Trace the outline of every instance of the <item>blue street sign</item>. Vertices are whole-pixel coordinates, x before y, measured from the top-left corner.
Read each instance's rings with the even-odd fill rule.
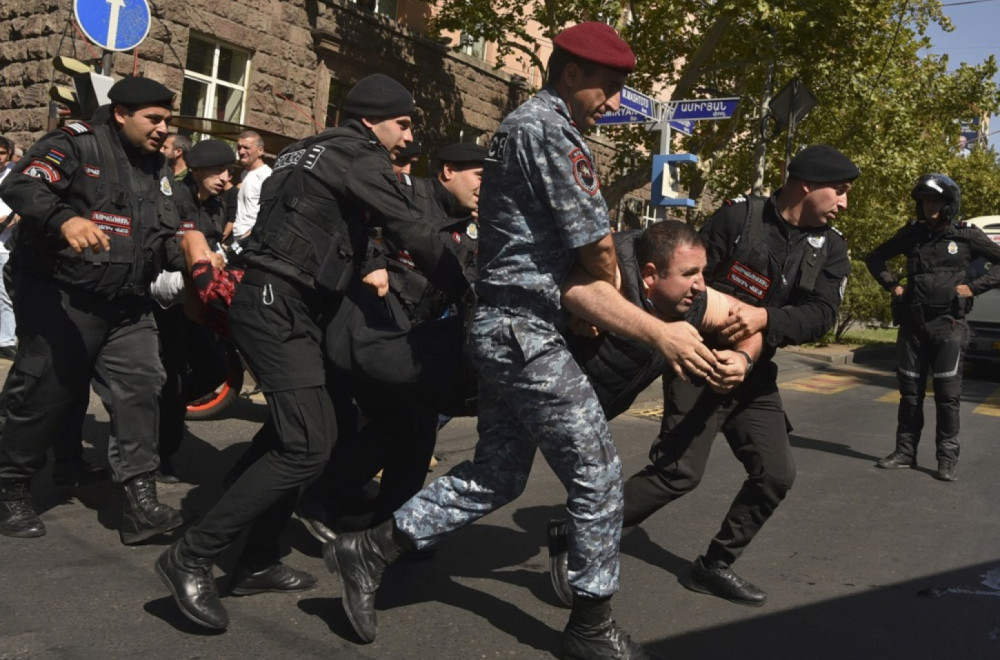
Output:
[[[672,130],[679,132],[690,137],[693,133],[694,127],[694,121],[690,120],[678,120],[668,122]]]
[[[621,107],[626,108],[636,114],[644,115],[649,120],[655,120],[654,100],[650,97],[632,88],[625,86],[621,92]]]
[[[738,97],[735,98],[672,101],[668,104],[670,108],[667,114],[667,118],[674,121],[681,120],[711,120],[726,119],[732,117],[740,100]]]
[[[620,98],[620,107],[617,111],[603,115],[596,123],[602,125],[637,123],[643,123],[655,121],[655,101],[650,97],[626,86],[622,90]]]
[[[74,12],[77,21],[85,35],[96,44],[107,50],[116,51],[126,51],[137,47],[147,36],[151,23],[150,10],[146,0],[74,0]]]

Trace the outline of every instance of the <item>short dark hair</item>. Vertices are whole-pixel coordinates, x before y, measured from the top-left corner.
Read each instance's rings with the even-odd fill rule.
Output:
[[[0,135],[0,147],[4,148],[8,151],[8,156],[11,157],[14,155],[14,142],[8,138]]]
[[[185,157],[192,146],[192,142],[189,136],[178,134],[174,134],[173,137],[174,138],[173,147],[180,150]]]
[[[554,47],[547,64],[546,71],[546,83],[551,84],[555,84],[559,80],[567,66],[571,63],[575,63],[581,68],[584,75],[588,75],[594,72],[598,66],[596,63],[578,57],[559,47]]]
[[[651,225],[645,229],[636,242],[635,249],[636,255],[640,268],[647,263],[652,263],[660,273],[669,268],[674,251],[679,247],[686,246],[706,247],[703,239],[693,227],[682,221],[664,220]]]

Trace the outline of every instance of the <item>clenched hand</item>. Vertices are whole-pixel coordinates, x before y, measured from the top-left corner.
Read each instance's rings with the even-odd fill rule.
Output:
[[[62,224],[60,232],[71,248],[78,254],[89,248],[95,253],[110,250],[110,240],[103,230],[90,220],[79,216],[74,216]]]
[[[731,343],[735,343],[743,340],[758,332],[763,331],[768,325],[768,315],[765,308],[757,307],[743,303],[736,303],[730,309],[724,326],[720,333],[723,338]]]

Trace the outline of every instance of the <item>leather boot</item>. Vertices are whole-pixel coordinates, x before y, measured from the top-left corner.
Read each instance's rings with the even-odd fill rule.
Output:
[[[562,635],[561,656],[564,660],[650,660],[650,657],[641,646],[632,640],[626,632],[619,628],[611,617],[610,598],[598,599],[589,599],[576,596],[573,601],[572,610],[569,621]]]
[[[212,570],[213,563],[212,559],[187,559],[181,551],[182,540],[178,540],[162,553],[155,565],[156,572],[170,591],[182,613],[193,621],[205,627],[218,630],[225,629],[229,622],[228,614],[221,603]]]
[[[571,607],[573,603],[573,593],[569,583],[568,570],[568,553],[567,520],[551,520],[548,527],[549,565],[550,579],[558,600],[567,607]]]
[[[38,537],[43,536],[46,532],[45,526],[33,509],[29,487],[31,478],[0,478],[0,534],[11,537],[22,538]]]
[[[336,539],[324,545],[323,552],[325,563],[330,572],[339,574],[342,585],[342,602],[346,614],[356,632],[366,644],[374,641],[377,631],[377,619],[374,607],[374,599],[385,568],[404,553],[414,549],[412,541],[395,528],[395,521],[391,518],[377,526],[360,532],[339,534]]]
[[[130,479],[124,483],[125,501],[123,508],[123,518],[120,533],[121,542],[126,545],[138,543],[149,538],[174,529],[183,525],[185,521],[180,511],[158,501],[155,481],[153,473],[147,473]]]

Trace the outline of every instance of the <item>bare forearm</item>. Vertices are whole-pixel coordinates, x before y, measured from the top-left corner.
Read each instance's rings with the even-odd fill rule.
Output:
[[[609,283],[617,289],[620,287],[620,277],[614,243],[612,235],[608,234],[598,241],[581,247],[578,252],[579,263],[583,270],[596,279]]]

